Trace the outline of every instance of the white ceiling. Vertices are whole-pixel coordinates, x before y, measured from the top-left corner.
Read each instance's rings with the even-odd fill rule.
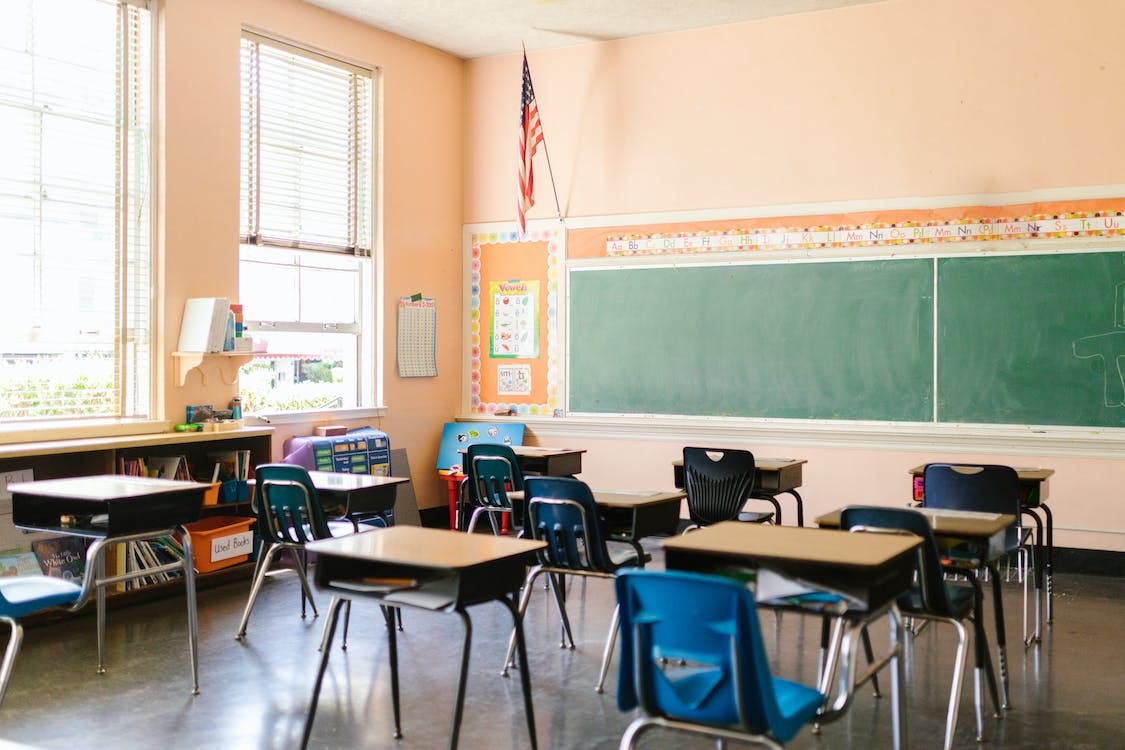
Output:
[[[780,15],[823,10],[874,2],[879,0],[305,0],[310,3],[466,59],[519,52],[522,41],[530,51],[649,34],[720,25]]]

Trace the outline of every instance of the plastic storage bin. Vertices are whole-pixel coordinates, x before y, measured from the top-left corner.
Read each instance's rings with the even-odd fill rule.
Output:
[[[185,526],[191,535],[193,549],[194,567],[198,573],[206,573],[248,561],[254,549],[254,533],[249,529],[256,519],[252,517],[230,516],[210,516]]]

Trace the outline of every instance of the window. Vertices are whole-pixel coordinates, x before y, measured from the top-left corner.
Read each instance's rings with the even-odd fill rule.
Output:
[[[374,298],[373,263],[374,82],[372,71],[246,32],[241,51],[242,119],[240,296],[247,335],[253,337],[254,360],[242,368],[239,382],[245,411],[252,413],[374,406]]]
[[[0,5],[0,240],[0,263],[5,279],[0,309],[0,419],[34,421],[62,418],[149,417],[152,411],[151,314],[151,37],[148,4],[132,0],[4,0]]]

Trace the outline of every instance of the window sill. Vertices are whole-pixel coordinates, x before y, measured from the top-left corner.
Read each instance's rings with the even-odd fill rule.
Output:
[[[347,421],[370,418],[382,418],[386,413],[386,406],[345,409],[332,409],[309,411],[273,413],[246,415],[245,419],[248,425],[277,425],[322,422],[326,420]]]
[[[171,426],[168,421],[98,419],[100,420],[73,420],[54,422],[32,422],[0,426],[0,444],[5,444],[91,438],[141,435],[168,432]]]

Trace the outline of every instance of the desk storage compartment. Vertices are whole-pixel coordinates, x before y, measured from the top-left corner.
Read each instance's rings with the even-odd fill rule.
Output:
[[[193,549],[194,567],[198,573],[206,573],[247,561],[254,550],[254,534],[249,528],[256,519],[252,517],[228,516],[211,516],[185,526],[191,535]]]

